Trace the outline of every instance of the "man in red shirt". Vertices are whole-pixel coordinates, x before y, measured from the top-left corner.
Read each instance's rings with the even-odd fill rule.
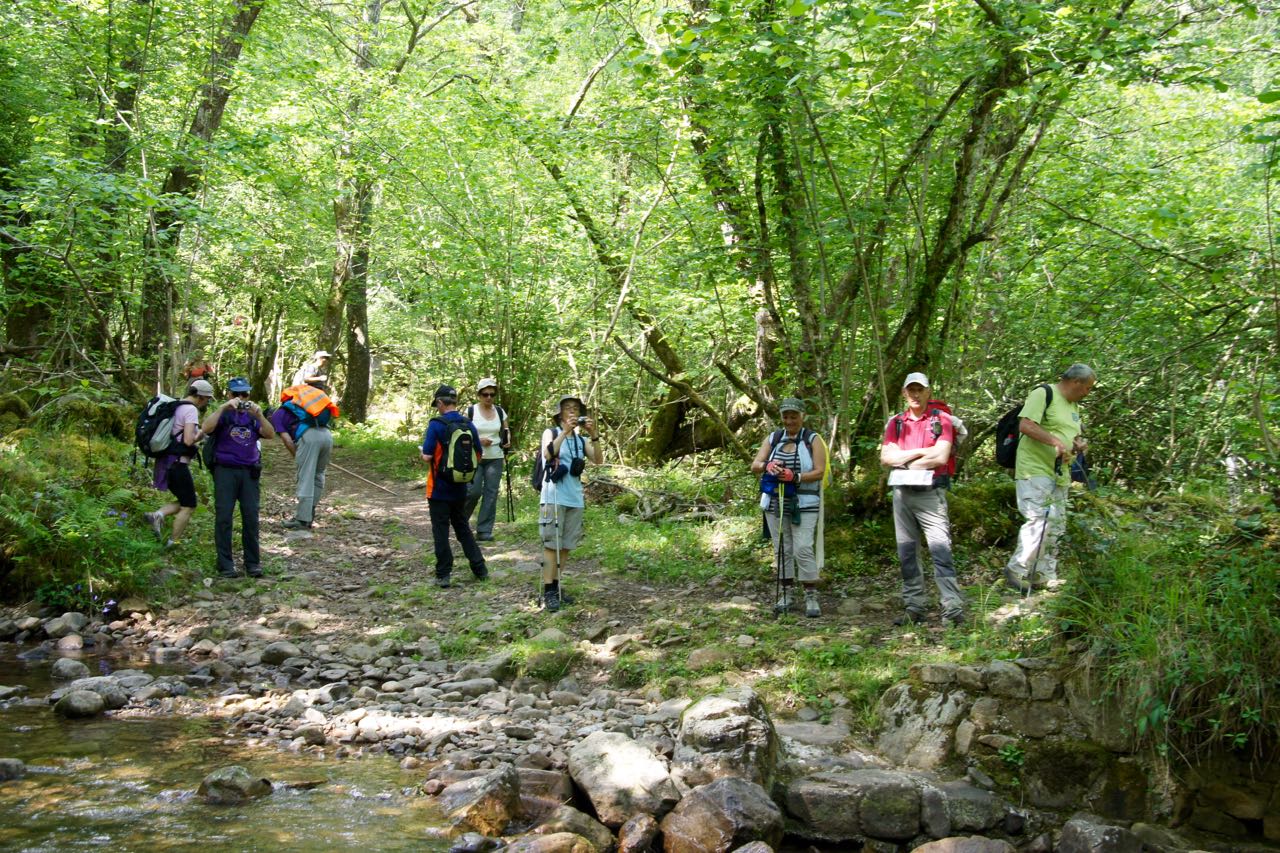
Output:
[[[903,392],[908,407],[886,423],[880,461],[890,468],[889,484],[892,489],[895,530],[903,584],[902,590],[905,613],[894,622],[898,625],[924,622],[928,605],[919,555],[921,540],[926,544],[932,561],[943,614],[943,624],[948,627],[960,624],[964,617],[964,600],[957,583],[952,554],[946,496],[946,465],[955,439],[951,416],[944,411],[927,409],[929,381],[924,373],[911,373],[904,379]]]

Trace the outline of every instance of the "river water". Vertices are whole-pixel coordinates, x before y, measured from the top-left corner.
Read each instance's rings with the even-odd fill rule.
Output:
[[[337,759],[285,752],[274,745],[255,747],[227,734],[228,720],[195,718],[62,720],[44,702],[18,702],[0,708],[0,757],[19,758],[28,765],[24,778],[0,783],[0,850],[61,852],[107,848],[116,851],[322,851],[358,849],[369,851],[444,851],[451,845],[439,835],[441,816],[428,798],[413,792],[423,775],[403,770],[388,756]],[[241,806],[212,806],[194,795],[207,772],[234,763],[278,785],[270,796]],[[16,659],[17,648],[0,645],[0,685],[28,685],[28,699],[42,700],[55,686],[48,677],[52,660],[28,663]],[[147,668],[137,662],[83,657],[95,675],[116,668]],[[165,672],[150,666],[151,675]]]

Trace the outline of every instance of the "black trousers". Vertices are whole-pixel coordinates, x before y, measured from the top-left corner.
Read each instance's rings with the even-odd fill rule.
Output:
[[[473,573],[479,576],[485,575],[487,570],[483,554],[474,537],[465,512],[465,497],[456,500],[440,499],[428,499],[436,562],[435,575],[439,578],[448,577],[452,571],[454,558],[449,539],[449,532],[451,527],[467,559]]]
[[[232,553],[233,515],[236,503],[240,505],[241,531],[244,558],[243,563],[246,573],[257,573],[260,569],[259,525],[260,488],[250,469],[219,465],[214,468],[215,506],[215,539],[218,569],[224,575],[235,571]]]

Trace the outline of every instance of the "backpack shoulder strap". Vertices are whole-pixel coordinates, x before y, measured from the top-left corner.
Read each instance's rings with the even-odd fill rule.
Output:
[[[506,414],[503,408],[499,405],[495,403],[495,407],[499,415],[500,423],[505,423],[506,419]]]
[[[469,420],[474,420],[474,404],[472,404],[467,407],[466,414],[466,418]]]
[[[1047,416],[1047,412],[1053,401],[1053,392],[1052,388],[1047,382],[1041,385],[1045,390],[1046,394],[1046,399],[1044,411],[1042,415],[1042,420]]]

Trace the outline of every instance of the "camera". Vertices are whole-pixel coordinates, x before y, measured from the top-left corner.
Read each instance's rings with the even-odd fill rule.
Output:
[[[236,409],[239,411],[244,411],[248,410],[251,404],[249,400],[245,398],[239,398],[236,403]]]
[[[585,416],[578,416],[576,422],[578,426],[585,426],[587,422],[588,418]]]

